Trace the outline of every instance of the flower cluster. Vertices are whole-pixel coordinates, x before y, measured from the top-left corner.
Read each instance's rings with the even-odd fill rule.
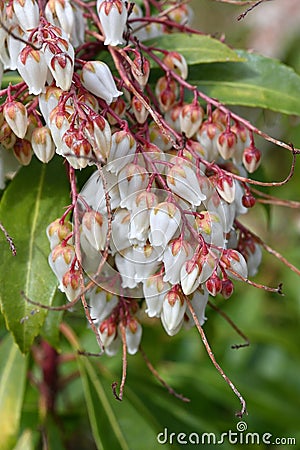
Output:
[[[6,5],[1,1],[0,56],[1,71],[17,70],[22,81],[1,91],[3,99],[0,109],[0,187],[4,187],[5,177],[20,165],[29,165],[33,154],[45,164],[57,155],[66,161],[72,183],[72,204],[66,213],[48,226],[47,233],[51,248],[49,263],[59,282],[59,288],[71,302],[84,295],[88,301],[92,324],[97,328],[106,352],[113,355],[124,340],[130,355],[138,350],[142,334],[142,322],[145,315],[159,318],[166,332],[172,336],[183,327],[192,326],[195,322],[187,301],[191,304],[201,326],[205,320],[205,308],[210,296],[230,297],[234,288],[232,279],[245,280],[256,273],[261,259],[260,246],[236,219],[256,203],[247,182],[248,173],[253,173],[260,163],[261,155],[254,142],[253,130],[224,107],[201,95],[197,89],[188,83],[188,66],[183,54],[147,46],[144,40],[187,28],[191,15],[190,7],[166,1],[162,7],[155,2],[145,2],[145,8],[120,0],[98,0],[95,6],[67,0],[49,0],[44,7],[34,0],[12,0]],[[81,192],[77,192],[75,171],[94,165],[95,170]],[[161,70],[150,77],[153,63]],[[66,217],[71,210],[73,214],[72,222]]]

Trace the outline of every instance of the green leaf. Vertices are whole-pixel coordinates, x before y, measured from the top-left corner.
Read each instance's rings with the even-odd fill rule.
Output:
[[[218,40],[206,35],[193,35],[177,33],[157,37],[147,41],[147,46],[151,47],[152,46],[168,50],[169,51],[176,51],[184,56],[188,65],[193,65],[201,63],[224,62],[234,62],[243,61],[243,57],[241,57],[233,50]],[[162,54],[157,52],[160,57]]]
[[[32,430],[28,429],[24,430],[17,443],[13,450],[34,450],[34,433]]]
[[[197,85],[200,90],[211,97],[215,98],[224,103],[230,105],[239,105],[264,108],[287,114],[291,114],[300,115],[300,76],[291,68],[281,63],[277,60],[269,58],[253,53],[247,53],[246,51],[238,50],[237,55],[245,59],[245,62],[237,62],[233,64],[215,63],[208,65],[199,65],[191,67],[189,77],[191,84]]]
[[[7,231],[13,239],[17,250],[17,255],[13,256],[3,234],[0,235],[1,254],[0,267],[0,295],[1,309],[5,319],[7,328],[13,333],[14,337],[22,352],[28,351],[34,339],[38,334],[47,314],[47,310],[35,307],[27,302],[21,295],[22,290],[29,299],[51,306],[56,291],[57,281],[48,264],[48,257],[50,249],[46,234],[46,227],[53,220],[62,215],[64,206],[68,203],[68,185],[64,167],[60,158],[56,158],[46,165],[42,164],[34,159],[28,167],[23,167],[10,184],[2,197],[0,205],[0,219]]]
[[[21,354],[17,346],[13,341],[11,335],[7,335],[3,340],[0,347],[0,412],[1,434],[1,450],[11,450],[16,441],[16,438],[19,432],[19,428],[21,412],[25,387],[26,377],[27,358]]]
[[[46,318],[42,328],[40,332],[41,336],[54,348],[58,351],[60,351],[60,333],[59,326],[62,320],[64,311],[53,311],[49,310],[46,316]],[[65,294],[57,290],[52,303],[52,306],[59,306],[65,304],[66,299]]]

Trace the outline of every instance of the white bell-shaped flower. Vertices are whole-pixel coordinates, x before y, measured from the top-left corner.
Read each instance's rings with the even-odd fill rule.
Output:
[[[234,181],[233,177],[224,173],[219,173],[221,174],[218,174],[215,180],[216,184],[215,183],[216,189],[219,194],[225,201],[229,203],[233,203],[235,199],[236,185]]]
[[[73,245],[63,243],[56,246],[51,252],[48,259],[48,262],[53,272],[54,272],[60,283],[59,290],[65,291],[63,287],[62,282],[63,277],[70,267],[72,263],[75,256],[75,251]]]
[[[150,233],[149,237],[150,243],[154,246],[161,246],[164,248],[167,244],[172,238],[179,227],[181,223],[181,215],[180,211],[174,203],[168,202],[161,202],[151,210],[150,217]]]
[[[149,243],[141,247],[136,245],[132,247],[131,253],[130,255],[135,266],[135,279],[137,283],[143,282],[143,281],[156,272],[160,264],[159,258],[161,253],[161,249],[156,247],[156,248],[152,247]]]
[[[127,20],[128,15],[127,10],[125,4],[122,0],[116,0],[106,1],[98,0],[97,5],[97,10],[99,18],[105,37],[104,45],[110,45],[115,46],[124,44],[123,35],[125,28]]]
[[[44,91],[48,72],[48,69],[45,58],[43,53],[39,51],[32,48],[32,47],[28,45],[24,47],[19,55],[17,63],[17,69],[19,73],[25,82],[28,86],[30,95],[31,94],[37,95]]]
[[[136,142],[131,133],[125,130],[121,130],[116,132],[112,135],[111,148],[107,160],[107,170],[117,174],[122,170],[125,166],[133,161],[136,149]]]
[[[188,295],[194,292],[199,286],[201,282],[200,277],[200,270],[201,270],[198,264],[194,259],[189,259],[191,260],[186,261],[182,267],[181,270],[180,275],[180,279],[182,290],[185,295]]]
[[[121,252],[125,249],[131,246],[129,238],[129,234],[130,218],[131,217],[130,212],[126,209],[118,209],[116,212],[112,221],[112,232],[110,242],[110,247],[113,254],[117,252]]]
[[[126,325],[125,330],[126,340],[126,344],[127,350],[130,355],[134,355],[138,350],[140,345],[142,334],[142,327],[141,325],[136,318],[133,317],[132,316]]]
[[[1,145],[0,146],[0,188],[1,190],[5,188],[5,184],[6,178],[7,177],[13,173],[15,173],[18,169],[20,167],[18,162],[11,151],[11,149],[8,150]]]
[[[115,256],[115,260],[116,266],[121,276],[122,280],[122,288],[128,288],[132,289],[136,287],[138,283],[137,278],[135,255],[133,253],[133,248],[128,248],[122,252],[122,255],[118,253]]]
[[[200,288],[195,292],[194,292],[190,301],[195,313],[201,327],[204,324],[207,318],[205,316],[205,311],[207,304],[209,296],[208,292],[205,288],[201,289]],[[188,307],[186,310],[186,314],[188,318],[188,321],[185,321],[184,324],[185,327],[188,328],[195,325],[195,322],[193,317]]]
[[[53,50],[53,46],[47,45],[44,48],[44,53],[46,62],[51,73],[55,81],[56,86],[60,88],[64,91],[68,91],[70,89],[72,81],[74,69],[74,57],[72,58],[69,53],[74,53],[74,49],[72,52],[64,51],[59,51]],[[71,44],[68,45],[71,47]]]
[[[248,269],[246,261],[244,257],[241,253],[236,250],[232,249],[228,249],[222,253],[220,264],[224,267],[225,271],[230,278],[237,279],[241,277],[245,279],[248,277]]]
[[[17,69],[18,57],[21,51],[25,46],[24,42],[27,38],[27,33],[24,32],[20,26],[16,25],[10,29],[11,33],[13,33],[13,36],[12,34],[8,34],[7,40],[7,44],[8,52],[10,59],[9,69],[11,70],[15,70]]]
[[[191,245],[186,241],[180,238],[178,238],[171,241],[167,246],[164,252],[162,260],[164,264],[165,271],[164,275],[163,280],[172,284],[173,285],[180,283],[180,277],[181,269],[183,265],[186,261],[192,257],[193,253],[193,249]]]
[[[154,193],[146,191],[142,191],[137,194],[135,200],[133,204],[131,215],[129,239],[132,244],[143,244],[147,240],[149,232],[150,218],[150,210],[158,204],[158,198]]]
[[[119,301],[118,297],[112,294],[97,286],[95,286],[92,290],[87,293],[87,297],[90,310],[90,314],[94,324],[97,326],[110,315],[113,310],[117,305]]]
[[[118,184],[121,200],[120,207],[125,207],[131,210],[135,201],[136,193],[147,188],[149,177],[147,172],[145,168],[137,164],[130,163],[121,170],[118,175]]]
[[[49,119],[51,111],[56,107],[58,106],[58,103],[61,96],[63,92],[61,89],[55,86],[47,86],[44,93],[42,93],[38,96],[39,106],[40,111],[47,125],[49,123]],[[69,103],[67,100],[67,105],[69,105]]]
[[[111,145],[111,129],[109,124],[105,118],[98,114],[96,114],[91,116],[85,127],[84,132],[92,146],[93,151],[97,158],[101,161],[106,161],[108,154],[109,156]]]
[[[5,119],[9,126],[15,134],[19,138],[23,139],[25,135],[27,130],[28,120],[27,110],[25,106],[20,102],[12,101],[4,104],[3,113]]]
[[[248,275],[252,277],[252,276],[256,275],[257,271],[262,259],[262,252],[261,248],[257,243],[253,242],[251,246],[246,246],[246,247],[243,251],[244,254],[247,262],[248,271]]]
[[[143,292],[147,307],[146,312],[149,317],[160,317],[161,312],[164,299],[167,292],[171,289],[171,285],[163,280],[163,274],[156,274],[152,275],[143,281]]]
[[[69,38],[70,37],[74,27],[75,19],[74,14],[74,10],[69,0],[51,0],[46,3],[45,9],[45,16],[50,23],[63,29]],[[79,29],[76,30],[79,31]]]
[[[180,122],[181,132],[185,134],[187,138],[191,138],[198,130],[202,122],[204,115],[204,110],[200,105],[191,103],[193,104],[188,104],[184,105],[181,109],[180,116]]]
[[[165,296],[163,303],[161,315],[161,320],[164,327],[167,333],[171,336],[175,335],[180,329],[182,325],[186,308],[186,303],[176,288],[172,288]]]
[[[72,301],[79,297],[80,294],[82,289],[81,286],[81,271],[79,270],[69,269],[64,275],[62,279],[61,286],[61,290],[66,294],[68,301]]]
[[[226,242],[224,233],[223,226],[221,219],[216,212],[205,211],[201,211],[201,212],[196,218],[194,223],[196,231],[200,234],[207,244],[212,244],[215,246],[222,248],[224,247]]]
[[[167,182],[168,186],[173,192],[187,201],[193,206],[199,206],[202,201],[206,199],[205,194],[201,190],[199,182],[197,175],[188,162],[183,162],[180,164],[176,164],[169,169],[167,173]]]
[[[95,249],[99,251],[104,250],[106,242],[107,237],[108,225],[107,217],[96,211],[92,210],[87,212],[83,215],[82,222],[82,234],[83,232],[90,243]]]
[[[81,80],[84,87],[90,92],[106,101],[107,104],[111,104],[115,100],[121,95],[123,94],[122,92],[117,90],[112,74],[109,67],[104,62],[98,61],[90,61],[84,64],[81,75]]]
[[[31,144],[34,152],[38,159],[44,163],[50,162],[55,153],[55,146],[52,138],[50,129],[46,126],[42,127],[34,128],[31,138]]]
[[[39,9],[38,2],[34,0],[13,0],[13,8],[17,19],[19,24],[24,31],[29,30],[36,28],[39,24]]]

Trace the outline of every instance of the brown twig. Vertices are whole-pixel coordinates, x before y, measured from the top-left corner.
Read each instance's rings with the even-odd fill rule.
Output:
[[[180,400],[184,402],[190,402],[190,398],[185,397],[181,394],[177,393],[171,386],[169,386],[167,382],[163,380],[157,371],[153,366],[151,363],[142,347],[140,345],[139,349],[143,358],[146,363],[147,366],[150,371],[154,376],[164,387],[169,393]]]
[[[126,336],[126,332],[124,324],[121,322],[119,326],[120,326],[122,341],[122,377],[119,391],[119,395],[117,392],[117,388],[118,384],[117,382],[113,382],[112,385],[112,389],[114,396],[118,401],[122,401],[123,397],[123,394],[126,380],[127,368],[127,349]]]
[[[190,301],[186,295],[185,300],[190,311],[200,335],[209,357],[217,370],[238,398],[241,404],[241,410],[236,413],[236,417],[237,416],[241,418],[244,414],[247,414],[246,403],[243,397],[221,367],[217,362],[210,346],[203,329],[200,324],[198,318]]]
[[[16,248],[14,244],[13,240],[1,222],[0,223],[0,229],[3,233],[5,236],[6,240],[8,243],[13,256],[16,256],[17,252],[16,253]]]

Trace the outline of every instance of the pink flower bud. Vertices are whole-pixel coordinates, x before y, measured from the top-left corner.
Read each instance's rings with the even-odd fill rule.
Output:
[[[187,104],[182,107],[180,114],[180,120],[181,132],[185,134],[187,138],[191,138],[195,134],[199,128],[202,122],[204,115],[204,110],[200,105],[196,104]]]
[[[35,128],[32,134],[31,138],[31,142],[33,150],[38,159],[44,163],[50,162],[55,153],[55,148],[54,143],[52,139],[51,133],[49,128],[45,126],[46,127],[41,127]]]
[[[227,279],[223,280],[222,281],[222,288],[221,292],[222,296],[226,299],[230,298],[234,290],[234,286],[231,280]]]
[[[231,176],[224,173],[219,173],[214,181],[216,182],[216,188],[219,194],[226,202],[231,203],[234,201],[235,197],[235,184],[233,179]]]
[[[208,161],[212,161],[216,158],[218,153],[217,142],[219,136],[223,130],[222,124],[212,122],[207,120],[207,121],[203,122],[198,131],[196,135],[197,139],[204,149],[207,155]]]
[[[253,173],[258,167],[260,165],[261,159],[261,154],[260,150],[255,147],[254,145],[250,145],[250,147],[245,148],[243,155],[243,164],[246,169],[249,173]]]
[[[135,96],[133,96],[132,99],[131,104],[132,110],[136,119],[139,124],[144,124],[147,118],[149,113],[142,102]]]
[[[65,222],[61,223],[61,219],[58,218],[50,224],[48,226],[46,230],[46,233],[52,250],[58,245],[68,236],[69,236],[72,231],[72,224],[69,222]]]
[[[112,343],[115,338],[117,334],[117,327],[114,321],[109,318],[109,319],[104,320],[100,325],[99,330],[101,341],[103,343],[104,347],[108,347]]]
[[[68,300],[71,301],[75,300],[80,294],[81,290],[81,271],[72,269],[67,271],[64,275],[62,279],[63,293],[64,291],[66,295]]]
[[[165,152],[171,149],[172,147],[172,143],[168,137],[162,130],[155,122],[151,122],[149,125],[149,135],[151,143],[153,144]]]
[[[255,197],[250,193],[245,193],[242,197],[242,202],[243,206],[247,208],[251,208],[255,205],[256,201]]]
[[[167,77],[160,77],[156,84],[155,92],[161,108],[163,112],[169,111],[175,105],[178,92],[178,87],[176,81],[172,79],[168,79]]]
[[[205,285],[210,295],[215,296],[222,291],[222,281],[215,272],[214,272],[210,278],[206,281]]]
[[[115,46],[124,44],[123,35],[127,20],[128,13],[125,5],[122,0],[114,0],[108,1],[104,0],[98,0],[97,5],[97,10],[99,18],[104,34],[105,38],[104,45],[110,45]]]
[[[134,60],[133,58],[133,63],[131,67],[132,74],[133,76],[139,84],[142,89],[147,85],[148,80],[150,72],[150,65],[149,60],[142,56],[138,53],[136,53]]]
[[[92,150],[91,145],[85,137],[77,130],[73,130],[69,129],[64,133],[62,140],[64,146],[63,150],[63,154],[74,169],[81,169],[86,167],[92,157]]]
[[[217,145],[219,153],[222,157],[222,158],[226,160],[230,158],[234,155],[236,148],[237,142],[237,138],[236,134],[232,131],[224,130],[219,136],[217,141]]]
[[[21,165],[25,166],[29,165],[30,162],[32,157],[32,149],[31,144],[28,140],[24,139],[20,139],[18,138],[15,143],[13,149],[14,154],[18,161]]]
[[[180,54],[176,52],[170,52],[165,55],[163,59],[163,63],[171,70],[172,70],[182,77],[185,81],[188,75],[188,67],[185,58]]]
[[[11,129],[6,121],[5,121],[1,124],[0,129],[0,141],[4,148],[8,149],[12,149],[16,142],[17,138],[16,136]]]
[[[93,151],[97,158],[101,161],[106,161],[110,151],[111,145],[111,129],[109,124],[100,114],[95,114],[90,117],[86,124],[86,127],[84,128],[84,132],[93,149]]]
[[[201,281],[199,277],[201,270],[201,269],[198,264],[194,259],[189,259],[191,260],[186,261],[182,267],[181,270],[180,274],[180,278],[182,290],[185,295],[188,295],[194,292],[199,286]]]
[[[90,61],[84,64],[81,75],[81,80],[84,87],[90,92],[106,101],[109,105],[118,97],[123,93],[117,90],[113,77],[109,68],[104,62],[98,61]]]
[[[15,101],[11,101],[4,104],[3,113],[5,119],[8,124],[17,137],[23,139],[26,133],[27,129],[28,120],[27,111],[26,107],[20,102]]]
[[[56,86],[60,88],[64,91],[68,91],[70,89],[72,81],[74,69],[74,61],[71,57],[67,52],[61,52],[54,54],[49,50],[49,46],[46,46],[45,51],[46,62],[48,58],[48,66],[51,73],[55,81]]]

